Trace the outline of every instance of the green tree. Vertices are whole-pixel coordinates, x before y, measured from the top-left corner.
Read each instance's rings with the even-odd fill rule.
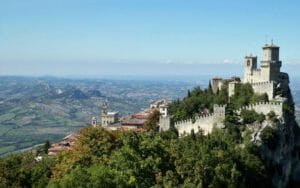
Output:
[[[260,137],[263,143],[269,145],[267,146],[271,149],[275,149],[277,144],[277,140],[278,140],[275,129],[270,126],[266,126],[261,132]]]
[[[156,133],[150,134],[129,132],[122,135],[122,147],[117,151],[113,155],[111,159],[111,164],[112,168],[118,172],[116,176],[120,179],[126,178],[126,185],[138,187],[149,187],[154,185],[157,183],[162,183],[162,178],[170,168],[173,170],[171,161],[170,160],[170,155],[165,148],[164,143],[160,136]]]
[[[148,131],[152,130],[154,131],[158,131],[158,125],[159,121],[160,113],[158,110],[154,110],[149,116],[143,126],[144,126],[144,128]]]
[[[43,152],[46,154],[48,154],[48,150],[51,146],[49,139],[48,141],[47,139],[43,147]]]
[[[276,122],[277,120],[277,116],[275,112],[274,111],[270,111],[267,115],[269,120],[273,122]]]
[[[12,155],[0,160],[0,187],[45,187],[48,183],[50,179],[51,174],[51,169],[53,166],[53,160],[44,155],[43,160],[36,161],[35,154],[30,152],[25,153]]]
[[[110,132],[101,127],[88,127],[80,130],[77,138],[76,142],[71,151],[63,152],[56,158],[56,164],[53,169],[53,176],[52,180],[59,184],[63,176],[67,175],[69,171],[77,166],[84,167],[88,167],[100,161],[106,165],[113,151],[117,149],[119,146],[118,134],[114,134],[114,132]]]
[[[255,111],[253,110],[243,110],[241,111],[241,115],[243,122],[243,124],[251,124],[255,122],[255,121],[262,122],[264,118],[264,115],[262,116]]]

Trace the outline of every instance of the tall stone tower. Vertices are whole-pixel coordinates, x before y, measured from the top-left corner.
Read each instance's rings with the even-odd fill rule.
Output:
[[[280,70],[282,63],[279,59],[279,47],[273,44],[273,41],[270,45],[266,44],[263,48],[263,58],[261,62],[261,79],[264,81],[279,81],[278,79],[280,74]]]
[[[101,116],[109,114],[108,113],[108,106],[107,102],[104,102],[103,106],[102,104],[101,112]]]
[[[251,56],[246,56],[244,62],[244,71],[245,69],[244,76],[244,82],[247,82],[252,83],[256,81],[254,79],[253,81],[253,76],[256,69],[257,71],[257,56],[255,56],[249,55]]]
[[[106,119],[107,115],[108,117],[108,106],[107,102],[104,102],[103,106],[102,104],[101,113],[101,125],[103,126],[107,126],[108,124],[107,120]]]

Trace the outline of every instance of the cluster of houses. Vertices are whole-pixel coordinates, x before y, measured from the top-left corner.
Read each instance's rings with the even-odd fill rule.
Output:
[[[119,113],[115,112],[109,111],[108,105],[106,102],[102,105],[101,110],[100,116],[102,120],[98,122],[96,117],[92,117],[91,121],[91,125],[95,127],[100,126],[108,130],[115,130],[126,131],[131,130],[141,132],[146,130],[142,127],[147,120],[151,113],[152,113],[156,110],[159,110],[161,116],[167,116],[167,108],[171,101],[169,100],[163,99],[154,102],[150,104],[150,107],[137,113],[121,118],[119,117]],[[48,155],[52,156],[56,155],[62,151],[67,151],[71,149],[74,144],[76,140],[76,134],[72,133],[64,138],[60,142],[52,144],[48,151]]]
[[[159,111],[161,115],[167,115],[167,108],[171,101],[164,99],[153,102],[153,103],[150,104],[150,107],[144,110],[134,114],[124,117],[120,119],[119,116],[118,112],[109,112],[107,103],[102,104],[101,112],[100,117],[101,115],[101,123],[98,124],[97,120],[94,116],[91,123],[95,128],[97,126],[101,126],[109,130],[131,130],[142,131],[144,123],[146,122],[149,116],[153,111],[157,110]]]

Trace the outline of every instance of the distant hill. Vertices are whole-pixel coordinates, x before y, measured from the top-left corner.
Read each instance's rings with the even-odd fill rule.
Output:
[[[186,94],[186,90],[191,88],[195,85],[191,83],[179,82],[137,81],[98,80],[74,80],[68,79],[46,78],[14,77],[1,77],[0,82],[0,155],[13,151],[18,150],[42,143],[46,140],[55,141],[60,139],[69,133],[77,130],[90,122],[91,117],[96,116],[99,120],[100,106],[104,99],[108,101],[111,109],[119,111],[121,115],[125,115],[133,113],[147,107],[151,101],[162,98],[167,98],[174,99],[182,97]]]
[[[92,116],[99,118],[100,111],[99,107],[104,100],[108,100],[111,110],[119,111],[122,116],[128,115],[147,107],[151,101],[162,98],[176,99],[185,96],[187,90],[199,85],[203,87],[207,85],[208,81],[206,78],[195,82],[161,81],[141,81],[95,80],[88,79],[80,80],[49,78],[10,77],[0,77],[0,155],[25,148],[45,142],[45,140],[55,141],[60,139],[69,133],[75,131],[89,123]],[[300,87],[297,80],[292,80],[292,90],[296,106],[300,107]]]

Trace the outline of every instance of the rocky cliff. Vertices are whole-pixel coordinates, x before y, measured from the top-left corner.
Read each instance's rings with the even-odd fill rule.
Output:
[[[283,107],[283,114],[282,118],[275,120],[271,121],[270,119],[265,121],[261,124],[255,127],[252,135],[255,142],[261,144],[261,156],[265,163],[272,178],[272,182],[275,187],[300,187],[300,163],[299,159],[300,147],[300,128],[295,120],[294,111],[294,104],[292,95],[290,94],[290,90],[288,87],[283,90],[283,94],[288,99]],[[267,126],[272,132],[272,136],[269,136],[268,140],[263,140],[262,134],[266,134]]]

